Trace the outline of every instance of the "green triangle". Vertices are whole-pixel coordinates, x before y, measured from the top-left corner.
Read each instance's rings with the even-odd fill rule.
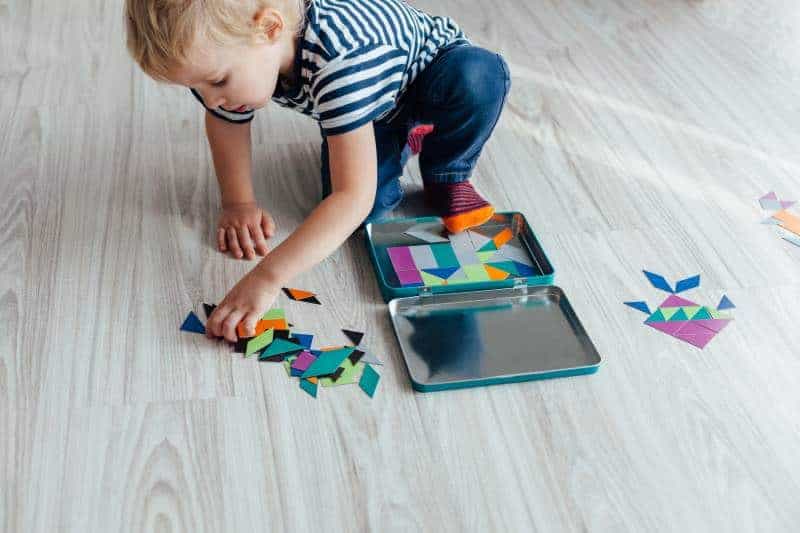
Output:
[[[260,350],[269,344],[273,341],[274,329],[268,329],[258,336],[248,341],[245,351],[245,358]]]
[[[682,321],[688,320],[688,318],[683,308],[679,308],[677,312],[675,312],[669,320],[672,321],[679,321],[684,320]]]
[[[710,316],[714,319],[732,319],[732,316],[730,314],[718,311],[718,310],[713,309],[709,309]]]
[[[698,320],[711,319],[712,317],[707,307],[704,306],[699,309],[691,318],[693,320]]]
[[[662,313],[663,316],[666,321],[670,320],[673,315],[681,308],[677,307],[669,307],[665,308],[661,307],[663,308],[658,308]]]
[[[442,278],[433,275],[423,271],[420,272],[421,277],[425,286],[435,286],[442,285],[444,281]]]
[[[683,306],[684,313],[685,313],[687,317],[691,317],[700,310],[701,306]]]
[[[482,247],[477,250],[477,252],[483,252],[494,251],[498,250],[493,240],[490,239],[490,240],[485,243]]]
[[[663,314],[661,309],[656,309],[656,311],[644,322],[661,322],[666,321],[666,319]]]
[[[489,261],[495,256],[496,252],[496,250],[492,250],[494,251],[480,251],[476,252],[476,254],[481,262],[481,263],[485,263]]]
[[[285,313],[283,309],[275,308],[277,309],[270,309],[262,316],[262,320],[274,320],[285,319]]]

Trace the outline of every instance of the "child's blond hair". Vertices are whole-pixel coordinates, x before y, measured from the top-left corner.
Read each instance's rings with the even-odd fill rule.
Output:
[[[253,23],[253,15],[261,8],[274,8],[282,14],[289,32],[296,33],[302,25],[305,11],[305,0],[125,0],[125,17],[127,33],[127,46],[131,55],[146,74],[158,81],[168,81],[168,72],[181,64],[186,58],[189,49],[199,36],[219,45],[226,45],[251,41],[259,31]]]

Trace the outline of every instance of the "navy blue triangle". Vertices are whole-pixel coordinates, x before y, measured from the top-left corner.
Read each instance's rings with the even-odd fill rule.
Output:
[[[728,299],[726,295],[723,295],[717,307],[717,310],[722,310],[726,309],[735,308],[735,306],[732,301]]]
[[[643,312],[649,315],[651,314],[649,307],[646,302],[642,301],[632,301],[630,302],[624,302],[624,304]]]
[[[423,269],[423,271],[430,274],[446,280],[448,278],[460,268],[458,267],[449,267],[447,268]]]
[[[650,272],[643,270],[643,272],[653,286],[658,289],[663,290],[670,293],[674,292],[669,284],[663,276]]]
[[[531,267],[520,262],[512,260],[517,270],[518,276],[525,277],[535,276],[539,273]]]
[[[676,285],[675,293],[679,293],[690,289],[698,287],[700,283],[700,275],[697,275],[678,281]]]
[[[192,332],[202,334],[207,333],[204,326],[194,312],[192,310],[186,318],[182,325],[180,329],[183,331]]]

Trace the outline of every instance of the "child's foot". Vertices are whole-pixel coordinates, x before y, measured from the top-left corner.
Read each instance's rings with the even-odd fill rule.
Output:
[[[452,233],[457,233],[482,224],[489,220],[494,214],[494,207],[490,204],[476,191],[468,180],[456,183],[425,183],[425,189],[426,201],[438,211],[443,220],[445,227]]]

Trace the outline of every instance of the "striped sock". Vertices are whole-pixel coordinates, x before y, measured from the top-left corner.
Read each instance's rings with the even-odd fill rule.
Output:
[[[407,137],[407,143],[413,155],[418,154],[422,149],[422,144],[425,136],[434,130],[434,126],[431,124],[420,124],[410,130]]]
[[[452,233],[457,233],[482,224],[489,220],[494,213],[494,207],[488,202],[476,191],[468,180],[456,183],[425,183],[425,193],[428,203],[439,212],[447,229]]]

